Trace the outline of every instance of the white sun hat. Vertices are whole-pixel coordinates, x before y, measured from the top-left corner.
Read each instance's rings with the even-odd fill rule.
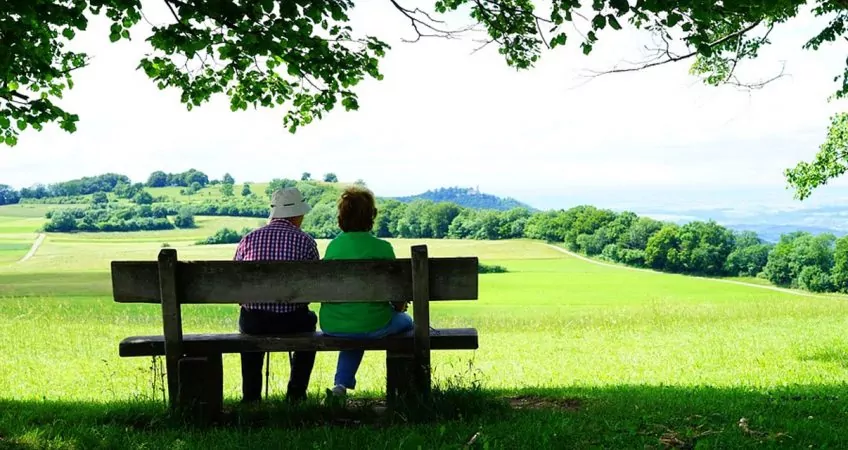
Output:
[[[302,216],[308,213],[312,209],[304,199],[302,193],[296,188],[290,187],[275,191],[272,196],[270,218],[288,218]]]

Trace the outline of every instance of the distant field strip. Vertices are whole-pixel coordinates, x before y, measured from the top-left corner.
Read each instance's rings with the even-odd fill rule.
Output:
[[[766,289],[778,292],[807,297],[818,298],[844,298],[838,295],[831,295],[815,294],[798,290],[787,289],[765,284],[758,284],[735,280],[701,277],[692,277],[717,282],[726,283],[762,289]],[[618,264],[608,263],[587,257],[573,252],[561,247],[549,244],[544,245],[572,257],[583,261],[601,266],[622,270],[626,270],[639,272],[647,274],[668,275],[675,275],[673,274],[667,274],[648,269],[627,266]]]

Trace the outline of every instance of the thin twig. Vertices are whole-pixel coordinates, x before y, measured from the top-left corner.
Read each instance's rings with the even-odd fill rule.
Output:
[[[593,77],[598,77],[604,75],[616,73],[622,73],[642,71],[653,67],[681,61],[691,58],[699,54],[699,51],[696,50],[689,53],[657,61],[642,64],[637,67],[621,68],[614,68],[608,71],[596,72],[592,71]],[[710,48],[718,46],[734,38],[739,37],[752,30],[761,23],[758,21],[745,28],[725,36],[709,44]]]
[[[744,90],[757,90],[761,89],[767,85],[777,80],[788,76],[785,72],[785,62],[783,62],[780,72],[776,75],[767,79],[763,80],[753,83],[746,83],[740,82],[735,75],[731,80],[726,81],[724,84],[740,88]]]
[[[542,29],[540,20],[537,16],[536,18],[536,22],[537,30],[541,38],[541,40],[548,49],[551,49],[551,47],[544,35],[544,33]]]
[[[165,0],[165,3],[168,7],[170,11],[179,24],[183,22],[173,7],[172,2],[175,0]]]
[[[471,54],[474,54],[478,52],[486,47],[496,41],[493,39],[490,39],[486,40],[476,40],[475,42],[482,44],[474,48],[471,52]]]

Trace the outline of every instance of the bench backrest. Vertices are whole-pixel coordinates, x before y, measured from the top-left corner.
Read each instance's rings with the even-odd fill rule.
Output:
[[[233,261],[175,261],[175,284],[177,300],[180,304],[201,303],[285,303],[376,302],[413,300],[413,268],[411,258],[385,261],[365,260],[243,262]],[[458,300],[475,300],[478,294],[477,258],[428,258],[429,301]],[[162,297],[160,286],[160,263],[153,261],[113,261],[111,265],[113,296],[117,303],[161,303]]]
[[[196,303],[206,304],[263,303],[313,303],[413,301],[414,332],[413,351],[417,361],[429,371],[430,355],[429,302],[444,300],[476,300],[478,296],[478,259],[474,257],[452,258],[428,258],[427,246],[412,246],[412,258],[387,261],[379,260],[354,260],[281,262],[204,261],[178,262],[176,249],[161,249],[157,262],[137,261],[115,261],[111,264],[114,301],[122,303],[161,303],[170,400],[173,406],[178,388],[176,376],[179,360],[182,356],[182,335],[181,304]]]

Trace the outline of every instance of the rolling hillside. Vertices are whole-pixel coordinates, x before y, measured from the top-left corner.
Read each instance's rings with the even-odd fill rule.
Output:
[[[479,189],[472,188],[449,187],[451,188],[441,188],[434,190],[429,190],[421,194],[411,196],[399,197],[394,198],[406,204],[415,200],[428,200],[436,202],[451,202],[463,207],[475,209],[490,209],[503,211],[515,208],[525,208],[532,211],[536,210],[528,205],[511,198],[503,198],[480,192]]]

